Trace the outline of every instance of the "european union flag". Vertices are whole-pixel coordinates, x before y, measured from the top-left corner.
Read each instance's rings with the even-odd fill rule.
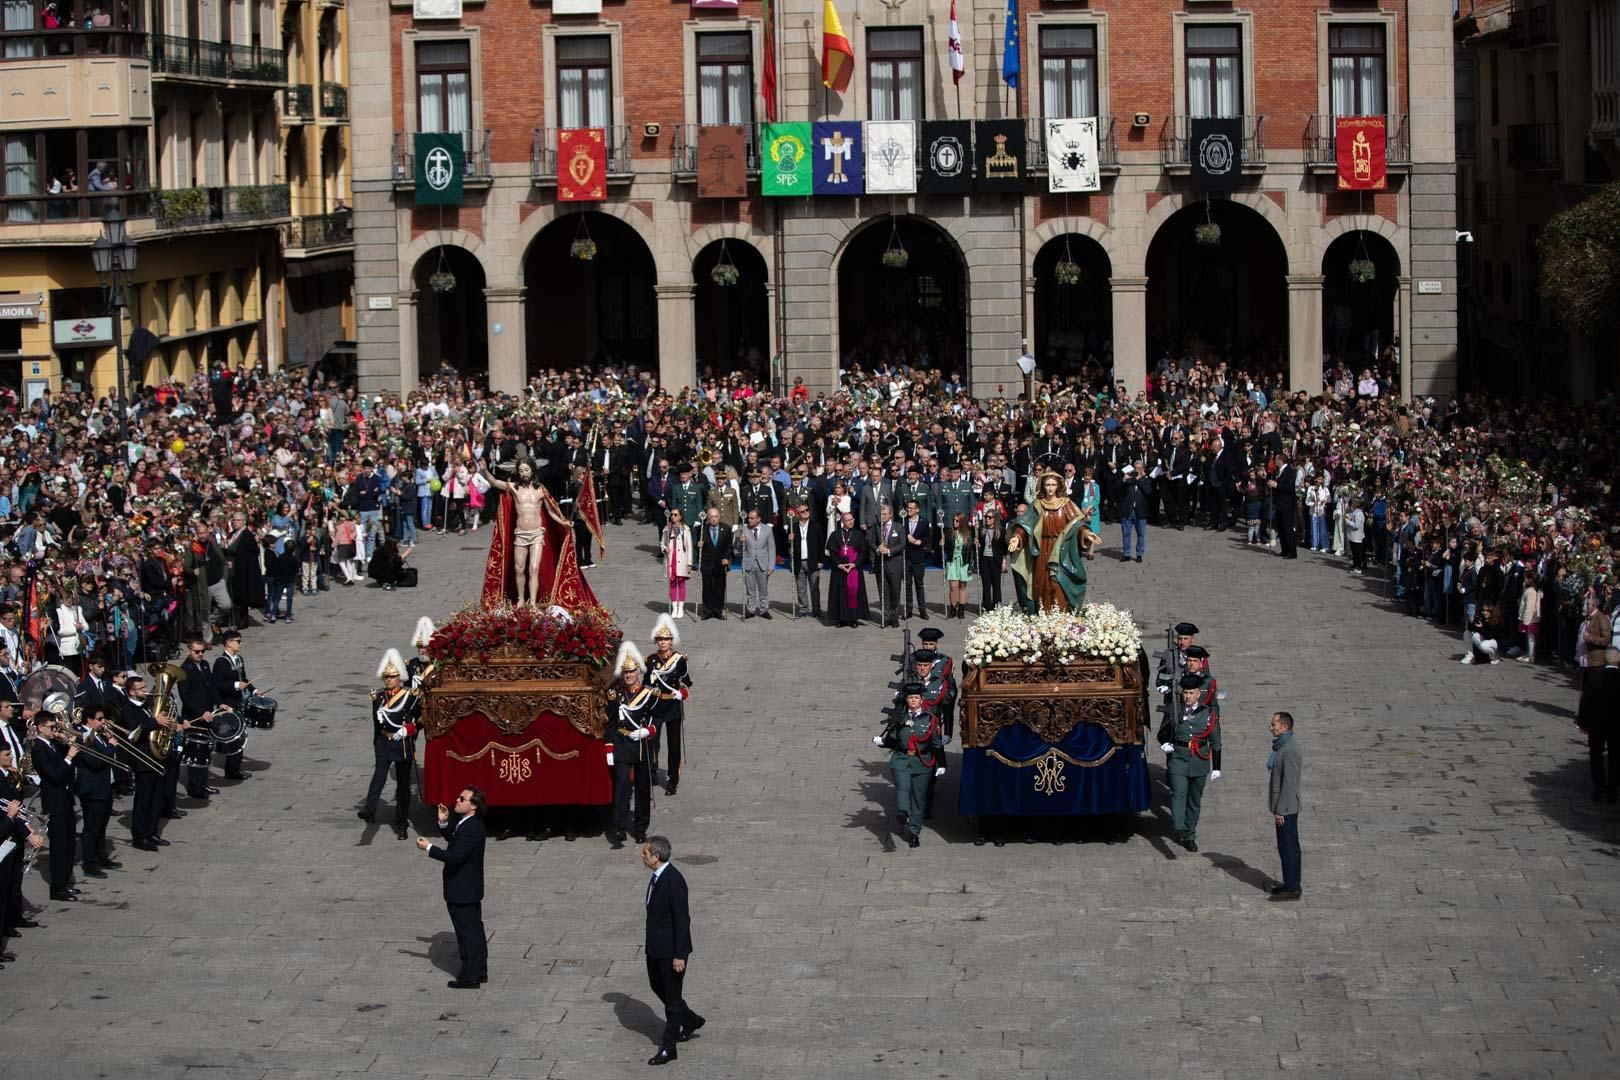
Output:
[[[1004,48],[1002,68],[1002,78],[1008,86],[1017,89],[1021,65],[1018,29],[1018,13],[1017,0],[1007,0],[1007,12],[1004,36]]]

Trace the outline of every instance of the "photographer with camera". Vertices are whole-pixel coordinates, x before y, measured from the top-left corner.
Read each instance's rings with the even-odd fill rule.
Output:
[[[896,786],[899,821],[907,829],[907,845],[916,849],[920,844],[920,834],[930,782],[946,772],[942,725],[939,719],[923,707],[924,685],[910,678],[902,689],[905,703],[904,710],[891,716],[883,734],[872,738],[874,746],[891,750],[890,767]]]

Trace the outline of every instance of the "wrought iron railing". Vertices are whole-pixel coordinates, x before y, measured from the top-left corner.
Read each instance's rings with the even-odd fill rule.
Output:
[[[559,128],[535,128],[531,147],[531,179],[534,183],[549,184],[556,182],[558,173],[557,137]],[[610,179],[624,179],[634,174],[631,150],[631,133],[629,127],[610,127],[605,129],[607,139],[606,154],[607,173]]]
[[[1555,44],[1559,41],[1552,3],[1548,0],[1514,0],[1509,29],[1509,45],[1514,48],[1528,48]]]
[[[351,244],[353,240],[352,213],[344,211],[330,214],[294,217],[287,224],[287,249],[310,250]]]
[[[697,148],[701,130],[706,125],[692,124],[676,125],[671,151],[673,170],[677,176],[690,177],[695,176],[697,169]],[[757,176],[760,168],[759,149],[759,126],[752,124],[743,125],[745,170],[748,176]]]
[[[461,132],[463,145],[463,181],[486,181],[491,178],[490,141],[492,132],[488,131],[467,130]],[[415,166],[414,149],[414,132],[395,133],[393,142],[394,181],[398,184],[413,183]]]
[[[346,86],[336,83],[321,83],[320,88],[320,114],[323,119],[348,119],[348,99]]]
[[[1314,115],[1309,118],[1304,140],[1309,163],[1313,165],[1329,165],[1337,162],[1336,129],[1335,117],[1331,115]],[[1389,164],[1407,165],[1411,162],[1410,139],[1408,129],[1408,116],[1391,114],[1384,116],[1386,141],[1386,159]]]
[[[195,187],[153,192],[152,212],[157,229],[166,230],[214,224],[267,221],[289,215],[289,188],[285,183],[226,187]]]
[[[151,57],[154,73],[175,76],[284,84],[286,77],[286,59],[284,50],[262,46],[233,44],[169,35],[152,35]]]
[[[78,221],[100,221],[109,210],[117,209],[127,219],[146,217],[151,214],[152,192],[145,190],[114,192],[67,192],[52,194],[0,195],[0,225],[32,225],[68,223]]]
[[[1170,166],[1187,166],[1191,164],[1190,129],[1193,117],[1172,115],[1166,119],[1161,134],[1161,149],[1163,164]],[[1232,118],[1242,121],[1242,144],[1239,152],[1241,166],[1264,166],[1265,160],[1264,115],[1246,115]]]
[[[313,101],[313,89],[311,84],[294,84],[285,87],[283,108],[284,114],[288,119],[310,119],[314,116]]]

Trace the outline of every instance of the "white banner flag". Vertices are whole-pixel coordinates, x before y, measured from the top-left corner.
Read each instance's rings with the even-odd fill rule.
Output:
[[[1066,119],[1048,119],[1046,123],[1046,139],[1049,191],[1054,193],[1099,191],[1100,187],[1098,156],[1097,120],[1093,118],[1070,118]]]
[[[915,157],[916,145],[915,127],[912,121],[867,121],[864,125],[866,184],[866,193],[912,193],[916,191]]]

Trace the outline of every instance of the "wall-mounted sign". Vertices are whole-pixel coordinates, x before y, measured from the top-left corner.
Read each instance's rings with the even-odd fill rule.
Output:
[[[0,299],[0,320],[36,321],[40,318],[42,304],[37,301],[31,302],[8,302]]]
[[[60,319],[53,321],[53,341],[56,346],[84,346],[104,345],[113,343],[112,320],[109,316],[96,318]]]
[[[1418,292],[1421,294],[1439,294],[1443,292],[1443,281],[1428,279],[1418,281]]]
[[[390,310],[393,306],[393,297],[385,295],[379,296],[372,296],[368,298],[368,308],[371,310]]]
[[[600,14],[602,6],[601,0],[553,0],[552,7],[554,14],[560,15],[591,14]]]
[[[459,20],[462,15],[462,0],[413,0],[413,17],[417,20]]]

